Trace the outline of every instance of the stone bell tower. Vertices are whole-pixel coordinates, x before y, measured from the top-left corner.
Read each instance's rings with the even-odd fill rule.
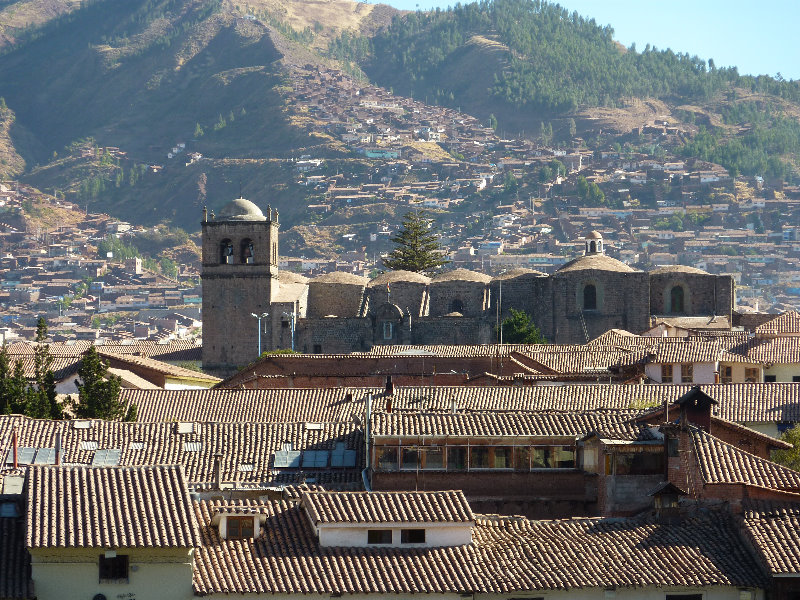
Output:
[[[278,213],[268,207],[266,217],[257,205],[243,198],[238,198],[225,205],[216,216],[203,211],[202,234],[202,310],[203,332],[202,360],[204,369],[224,375],[231,373],[255,360],[259,352],[259,324],[263,351],[269,338],[269,318],[255,319],[252,314],[259,316],[269,312],[271,299],[278,293]]]

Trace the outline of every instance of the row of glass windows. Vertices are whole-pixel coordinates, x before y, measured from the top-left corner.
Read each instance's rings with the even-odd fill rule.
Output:
[[[533,469],[562,468],[567,469],[575,468],[575,452],[572,446],[437,446],[415,447],[377,446],[375,450],[375,466],[378,471],[429,470],[464,471],[485,469],[527,471]]]

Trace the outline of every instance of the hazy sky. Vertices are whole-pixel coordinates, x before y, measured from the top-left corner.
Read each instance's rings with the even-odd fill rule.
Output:
[[[741,74],[766,74],[774,76],[779,72],[785,79],[800,79],[800,2],[795,0],[614,0],[564,0],[560,5],[587,18],[593,18],[600,26],[611,25],[615,32],[615,39],[627,46],[634,42],[639,51],[648,43],[660,49],[672,48],[675,52],[688,53],[704,59],[713,58],[718,67],[737,66]],[[436,6],[445,7],[455,3],[444,0],[381,0],[397,8],[409,10],[426,10]]]

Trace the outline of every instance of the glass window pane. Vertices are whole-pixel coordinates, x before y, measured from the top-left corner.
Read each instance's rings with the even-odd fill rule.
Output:
[[[470,448],[470,469],[484,469],[489,468],[489,447],[478,447],[474,446]]]
[[[539,446],[532,448],[532,468],[552,468],[551,449],[552,448]]]
[[[443,453],[443,449],[439,447],[424,448],[424,456],[423,469],[444,469]]]
[[[377,468],[382,471],[396,471],[398,468],[398,462],[397,447],[377,447],[376,449],[377,461]]]
[[[420,452],[415,448],[402,448],[401,470],[416,470],[421,466],[420,459]]]
[[[575,468],[574,452],[571,447],[565,446],[567,447],[555,447],[553,450],[553,466],[556,468]]]
[[[447,448],[447,469],[450,471],[457,471],[466,470],[467,448],[460,446],[452,446]]]
[[[515,459],[514,468],[518,470],[524,471],[528,471],[530,468],[530,447],[515,447]]]
[[[494,462],[493,467],[497,469],[502,469],[511,468],[511,459],[512,451],[511,447],[494,447]]]

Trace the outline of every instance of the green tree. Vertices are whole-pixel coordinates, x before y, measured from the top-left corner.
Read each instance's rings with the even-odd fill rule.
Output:
[[[40,316],[37,321],[36,347],[34,351],[34,381],[35,387],[30,391],[25,414],[31,418],[54,419],[63,419],[63,408],[57,401],[55,378],[52,369],[53,359],[49,352],[49,346],[46,342],[48,330],[45,318]]]
[[[771,456],[773,461],[800,472],[800,424],[797,424],[793,427],[785,431],[781,436],[781,440],[789,443],[793,445],[792,449],[774,451]]]
[[[491,129],[496,130],[498,126],[498,122],[494,114],[490,114],[488,124]]]
[[[432,220],[416,212],[408,212],[403,218],[401,230],[391,240],[396,246],[383,261],[386,267],[393,270],[406,270],[416,272],[426,272],[434,270],[449,262],[440,252],[441,248],[437,234],[430,230]]]
[[[512,308],[509,311],[509,316],[501,322],[503,343],[522,344],[545,344],[547,341],[542,334],[531,318],[526,312]]]
[[[75,415],[80,418],[96,418],[100,419],[134,421],[136,417],[136,408],[133,403],[126,409],[125,403],[120,400],[121,378],[108,372],[108,365],[102,361],[94,346],[90,346],[84,355],[78,371],[79,379],[76,383],[80,399],[75,407]]]
[[[0,351],[0,411],[5,414],[24,414],[27,398],[28,383],[25,377],[21,361],[17,360],[12,368],[10,356],[7,347],[4,343]]]

